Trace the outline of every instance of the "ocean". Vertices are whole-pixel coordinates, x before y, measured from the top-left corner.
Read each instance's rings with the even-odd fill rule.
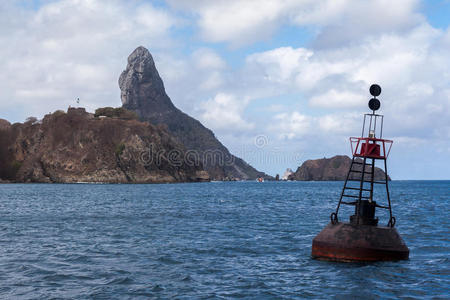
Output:
[[[343,182],[226,182],[130,185],[88,184],[0,184],[0,299],[234,299],[450,299],[450,200],[450,181],[394,181],[390,184],[393,212],[397,220],[396,228],[410,249],[410,259],[406,261],[367,263],[336,263],[313,260],[310,256],[312,239],[329,221],[329,215],[337,205]],[[343,209],[340,214],[340,220],[347,220],[351,211]],[[387,223],[385,212],[378,210],[381,225]],[[379,187],[375,193],[380,196],[383,191]]]

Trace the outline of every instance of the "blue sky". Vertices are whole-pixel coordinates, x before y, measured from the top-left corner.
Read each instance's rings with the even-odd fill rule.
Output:
[[[257,168],[270,174],[283,173],[287,167],[295,170],[304,160],[351,153],[347,137],[358,135],[369,98],[368,87],[375,82],[382,86],[380,113],[386,114],[385,136],[395,140],[389,163],[391,176],[395,179],[450,179],[450,17],[450,1],[386,0],[363,1],[359,0],[223,0],[111,1],[89,0],[11,0],[0,3],[0,54],[4,58],[0,63],[0,118],[20,123],[28,116],[42,117],[46,113],[73,105],[78,97],[89,112],[103,106],[121,106],[117,80],[126,63],[127,56],[140,44],[151,51],[168,93],[175,105],[202,122],[235,154],[242,157]],[[257,145],[257,140],[265,142]]]

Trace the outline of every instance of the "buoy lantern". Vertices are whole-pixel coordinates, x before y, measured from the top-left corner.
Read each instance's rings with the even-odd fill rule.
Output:
[[[409,258],[409,250],[399,234],[394,227],[396,220],[392,213],[389,191],[387,168],[387,161],[393,141],[382,138],[383,130],[383,115],[374,113],[380,108],[380,102],[377,98],[381,93],[381,87],[375,84],[370,87],[370,92],[373,97],[369,102],[369,107],[373,113],[364,115],[361,137],[350,137],[350,143],[353,157],[336,210],[330,214],[331,221],[312,241],[312,257],[316,259],[347,262],[362,261],[382,261],[403,260]],[[340,222],[338,216],[341,205],[355,206],[354,214],[350,216],[349,222]],[[384,185],[386,190],[386,204],[374,201],[374,185]],[[378,219],[375,215],[376,208],[385,209],[389,211],[389,219],[386,226],[378,226]],[[379,181],[375,180],[375,165],[377,161],[383,162],[384,170],[384,180]]]

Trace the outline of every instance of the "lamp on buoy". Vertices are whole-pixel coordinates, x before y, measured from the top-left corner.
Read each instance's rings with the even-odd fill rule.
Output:
[[[364,115],[361,137],[351,137],[350,141],[353,157],[336,210],[330,216],[331,221],[312,241],[312,257],[317,259],[348,262],[357,261],[382,261],[403,260],[409,258],[409,250],[395,228],[396,220],[392,213],[388,184],[387,165],[387,160],[393,141],[382,138],[383,130],[383,115],[374,113],[380,108],[380,102],[377,98],[381,93],[381,87],[375,84],[370,87],[370,92],[373,97],[369,102],[369,107],[372,113]],[[354,214],[350,216],[349,222],[340,222],[338,216],[340,205],[349,205],[355,207]],[[387,203],[382,205],[374,201],[374,185],[385,185]],[[386,226],[379,226],[375,213],[375,208],[386,209],[389,213],[389,219]],[[384,180],[376,181],[374,177],[376,161],[382,161],[384,165]]]

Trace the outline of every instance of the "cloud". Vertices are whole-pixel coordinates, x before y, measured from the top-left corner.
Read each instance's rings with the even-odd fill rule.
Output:
[[[205,48],[201,48],[196,50],[195,50],[192,55],[195,65],[200,69],[213,69],[217,70],[224,69],[226,66],[226,62],[215,52],[211,49]]]
[[[190,11],[198,15],[197,24],[199,28],[201,37],[205,40],[211,42],[230,42],[235,46],[247,44],[270,37],[276,30],[279,26],[282,17],[289,8],[293,6],[294,1],[256,0],[239,1],[233,0],[201,1],[195,1],[169,0],[168,2],[174,7]]]
[[[399,0],[394,2],[387,0],[376,0],[368,2],[364,0],[270,0],[218,0],[214,1],[200,0],[168,0],[172,7],[190,12],[196,16],[195,21],[199,29],[201,38],[209,42],[226,42],[236,47],[250,44],[257,41],[269,39],[282,25],[294,25],[302,27],[313,27],[318,32],[315,47],[329,47],[385,32],[398,32],[409,29],[424,20],[416,11],[419,6],[419,0]]]
[[[285,147],[293,147],[299,139],[316,139],[328,144],[330,135],[337,141],[346,140],[349,135],[358,135],[361,129],[363,112],[368,112],[367,103],[370,98],[368,87],[373,83],[379,83],[383,89],[381,96],[381,113],[385,113],[385,136],[423,139],[434,142],[448,137],[450,113],[449,96],[450,68],[446,50],[450,40],[448,31],[437,30],[426,23],[421,23],[407,31],[400,32],[388,31],[344,46],[327,48],[284,47],[248,54],[241,69],[230,69],[219,55],[210,49],[203,49],[192,54],[190,59],[183,62],[188,70],[183,80],[171,83],[170,95],[179,93],[174,99],[185,99],[191,107],[202,106],[199,110],[191,109],[190,113],[197,117],[214,130],[231,132],[235,128],[226,125],[219,116],[224,115],[223,119],[238,124],[234,132],[240,135],[246,132],[249,137],[255,133],[255,128],[281,141],[289,140],[293,142]],[[258,100],[267,103],[266,115],[259,117],[253,112],[249,114],[245,108],[249,105],[258,106]],[[233,100],[227,103],[216,100],[217,90],[222,90],[224,95],[232,95]],[[206,64],[198,60],[204,56]],[[229,111],[237,118],[230,118]],[[238,103],[235,99],[247,99]],[[208,88],[208,79],[213,83]],[[190,86],[180,88],[180,84]]]
[[[258,65],[263,66],[265,78],[270,81],[281,82],[285,82],[288,80],[292,79],[294,73],[295,73],[304,66],[313,54],[313,52],[303,48],[294,49],[291,47],[282,47],[271,50],[265,52],[252,54],[247,57],[246,60],[247,65]]]
[[[210,49],[206,48],[202,48],[195,50],[192,54],[192,63],[194,67],[196,76],[197,78],[201,78],[201,82],[198,83],[199,89],[208,91],[216,89],[220,87],[224,83],[223,72],[227,65],[226,63],[217,53]]]
[[[329,108],[342,108],[357,107],[361,107],[364,102],[365,98],[361,93],[355,93],[348,91],[339,91],[335,89],[331,89],[323,94],[312,96],[309,103],[313,106]]]
[[[164,82],[167,93],[181,110],[198,117],[201,113],[200,107],[202,102],[206,101],[217,94],[219,90],[227,84],[227,77],[232,73],[225,60],[216,52],[212,49],[204,47],[196,49],[182,58],[169,51],[157,52],[154,56],[156,66]]]
[[[313,44],[315,48],[323,48],[338,47],[350,44],[357,43],[362,40],[375,37],[381,34],[390,33],[400,34],[406,32],[424,21],[424,17],[417,12],[420,2],[417,0],[400,0],[396,1],[382,0],[366,1],[362,0],[348,1],[337,1],[329,0],[327,1],[318,1],[316,9],[311,16],[307,16],[301,15],[296,18],[297,24],[305,24],[305,20],[311,22],[322,25],[316,38]]]
[[[0,54],[3,58],[0,62],[0,88],[4,91],[0,97],[0,106],[4,112],[22,108],[24,112],[15,115],[11,118],[16,121],[23,120],[28,115],[40,116],[56,109],[64,109],[71,104],[75,106],[75,99],[79,97],[82,105],[92,110],[100,106],[120,105],[117,79],[126,64],[126,58],[137,45],[152,45],[152,49],[163,49],[171,46],[173,42],[167,34],[179,21],[168,12],[145,3],[141,5],[135,2],[88,0],[63,0],[47,2],[35,10],[22,7],[15,1],[3,3],[0,12],[2,27],[9,30],[0,30],[0,43],[8,47],[0,47]],[[9,107],[13,98],[14,108]]]
[[[428,136],[436,139],[442,132],[436,129],[432,133],[426,128],[447,127],[446,120],[450,119],[447,91],[450,83],[450,63],[444,50],[446,46],[448,33],[433,28],[426,23],[420,25],[401,35],[389,33],[342,48],[318,49],[299,48],[295,49],[284,47],[250,55],[247,60],[248,68],[260,71],[254,74],[267,85],[273,85],[283,95],[286,91],[297,92],[306,100],[303,104],[315,109],[342,109],[363,112],[370,98],[368,87],[373,83],[381,84],[383,91],[380,97],[382,105],[381,112],[385,112],[394,128],[391,134],[408,136],[415,135]]]
[[[269,106],[266,109],[267,111],[272,112],[279,112],[287,109],[286,108],[284,105],[277,104],[273,104]]]
[[[227,132],[232,131],[234,132],[244,130],[249,130],[254,128],[254,124],[245,121],[241,116],[247,100],[241,100],[233,95],[222,93],[218,93],[214,98],[203,103],[202,108],[203,112],[200,119],[209,127],[220,132]]]
[[[353,112],[348,112],[346,113],[337,113],[329,114],[316,118],[316,128],[320,131],[323,136],[328,137],[332,135],[352,136],[358,136],[360,131],[355,131],[356,128],[360,129],[361,124],[363,118],[360,114]]]
[[[281,113],[274,115],[273,120],[268,127],[269,131],[275,136],[282,140],[303,139],[314,139],[319,140],[328,139],[334,135],[345,136],[359,134],[353,130],[361,125],[362,116],[356,113],[347,113],[339,114],[335,113],[331,114],[326,114],[322,116],[312,116],[301,113],[297,111],[286,113]]]
[[[292,139],[305,136],[312,133],[311,130],[313,129],[312,124],[313,119],[308,116],[295,111],[291,113],[284,113],[276,114],[273,119],[274,119],[271,125],[269,125],[269,130],[279,138],[282,139]]]

